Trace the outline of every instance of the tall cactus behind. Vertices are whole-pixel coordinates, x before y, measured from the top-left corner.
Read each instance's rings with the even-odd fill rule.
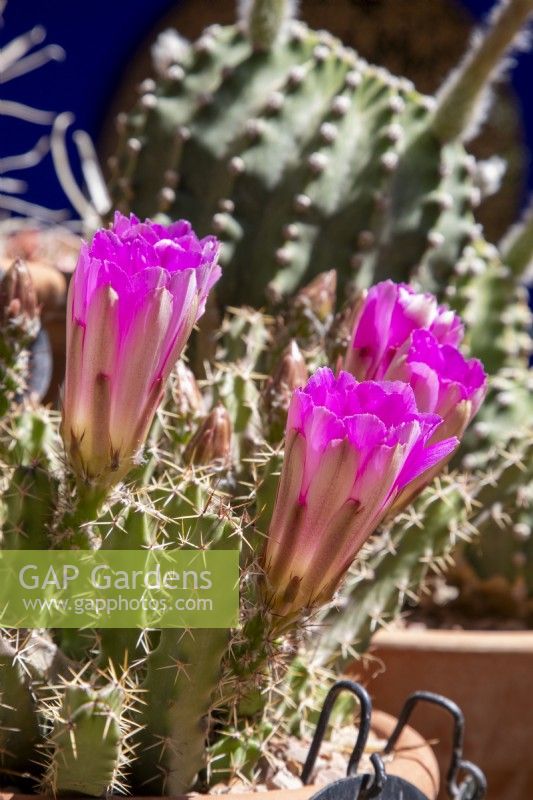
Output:
[[[202,233],[214,231],[223,242],[224,278],[218,293],[223,304],[262,303],[286,296],[321,271],[337,268],[341,289],[353,281],[364,286],[387,277],[402,281],[418,273],[428,288],[441,292],[465,246],[478,236],[473,212],[481,197],[475,182],[476,163],[461,143],[475,121],[482,119],[485,98],[491,82],[533,8],[533,0],[513,0],[501,3],[461,64],[435,98],[419,95],[411,84],[365,62],[328,33],[312,31],[289,16],[289,0],[251,0],[243,5],[244,20],[233,26],[208,28],[197,42],[183,49],[180,61],[169,66],[164,77],[143,82],[137,107],[127,116],[120,116],[120,147],[113,160],[112,192],[117,205],[144,215],[162,213],[170,218],[189,217]]]

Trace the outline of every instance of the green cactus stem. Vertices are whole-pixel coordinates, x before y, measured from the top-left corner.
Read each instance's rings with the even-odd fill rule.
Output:
[[[283,35],[286,30],[288,22],[295,12],[295,0],[241,0],[241,19],[246,26],[246,30],[255,51],[262,51],[271,49],[279,36]]]
[[[503,262],[512,270],[513,274],[519,277],[524,276],[529,270],[533,263],[533,201],[525,212],[521,221],[511,228],[500,244],[500,248]]]
[[[162,630],[159,644],[147,658],[147,674],[143,687],[151,699],[141,712],[141,722],[144,727],[139,736],[140,742],[139,754],[133,768],[134,779],[144,792],[152,794],[181,795],[191,788],[199,771],[206,766],[206,741],[210,725],[209,716],[212,705],[216,700],[216,692],[221,670],[221,660],[228,643],[228,630],[199,629],[193,630]]]
[[[0,642],[0,773],[8,777],[26,772],[37,745],[41,743],[41,734],[32,689],[32,683],[16,648],[3,638]]]
[[[484,35],[479,34],[473,38],[470,50],[460,65],[443,86],[437,96],[437,104],[433,115],[432,129],[438,138],[445,143],[478,130],[479,115],[484,116],[483,96],[488,90],[495,77],[501,72],[504,56],[520,33],[533,11],[533,0],[506,0],[495,9]]]
[[[363,287],[386,277],[404,281],[415,275],[423,263],[424,285],[430,289],[445,285],[464,247],[478,236],[473,213],[481,198],[475,182],[476,163],[459,141],[467,121],[463,107],[491,81],[493,68],[513,43],[515,33],[528,16],[531,0],[503,1],[484,35],[474,44],[461,69],[445,85],[437,102],[418,93],[411,84],[363,61],[354,52],[326,32],[315,32],[293,19],[286,24],[286,35],[277,37],[268,50],[256,51],[240,25],[208,28],[196,43],[182,52],[164,77],[143,84],[138,106],[120,122],[121,137],[111,189],[116,205],[146,217],[160,212],[172,218],[188,217],[200,233],[215,233],[222,242],[223,276],[218,288],[221,305],[276,303],[333,266],[338,272],[340,298],[352,282]],[[275,0],[264,0],[264,7],[275,8]],[[259,13],[262,2],[249,5]]]
[[[43,743],[43,729],[36,698],[41,691],[51,682],[55,682],[69,673],[72,666],[49,637],[32,632],[15,631],[10,636],[5,630],[0,638],[0,771],[10,784],[17,777],[29,777],[29,765],[35,757],[37,750]]]
[[[531,566],[533,549],[533,431],[529,417],[526,422],[508,432],[507,438],[500,434],[497,444],[491,448],[485,456],[483,467],[486,475],[476,495],[477,513],[473,522],[480,533],[475,540],[460,549],[457,568],[451,575],[451,581],[459,585],[461,593],[453,605],[470,616],[493,615],[513,618],[530,624],[533,619],[533,572]]]
[[[229,643],[229,632],[224,629],[199,629],[191,630],[172,629],[162,631],[157,646],[146,656],[146,676],[141,687],[151,699],[142,709],[138,719],[141,725],[139,754],[133,768],[135,781],[147,792],[158,792],[168,795],[182,794],[191,788],[196,776],[207,764],[206,746],[210,725],[209,716],[211,708],[219,700],[223,657]],[[195,520],[188,541],[188,545],[223,549],[234,548],[239,544],[238,534],[234,525],[222,516],[205,514]]]
[[[56,711],[50,742],[50,758],[43,780],[43,790],[54,795],[69,794],[80,794],[99,797],[120,786],[121,776],[121,751],[124,745],[124,733],[121,723],[123,700],[123,689],[119,686],[111,684],[101,689],[96,689],[80,681],[71,683],[63,688],[61,705]]]
[[[49,535],[53,520],[58,497],[58,481],[45,469],[37,464],[33,466],[18,466],[13,473],[4,496],[5,504],[5,517],[2,527],[2,549],[33,550],[48,549],[50,542]]]
[[[466,327],[466,342],[472,354],[480,359],[489,374],[496,374],[501,368],[520,367],[526,364],[531,351],[530,329],[532,317],[528,305],[527,291],[517,281],[511,270],[504,264],[495,247],[479,240],[466,249],[454,268],[454,281],[445,293],[447,301],[463,317]]]

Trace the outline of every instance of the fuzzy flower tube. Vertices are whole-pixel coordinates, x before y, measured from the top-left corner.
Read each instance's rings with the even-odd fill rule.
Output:
[[[274,609],[284,615],[328,601],[361,548],[402,492],[423,473],[444,461],[458,444],[455,436],[432,444],[431,439],[442,421],[441,416],[419,412],[412,388],[403,382],[360,382],[344,371],[336,378],[329,368],[322,368],[315,373],[304,388],[293,392],[287,423],[285,456],[276,501],[263,558],[269,601]]]
[[[219,245],[214,237],[198,239],[188,222],[180,221],[165,227],[147,220],[141,223],[133,214],[128,218],[117,212],[111,229],[97,231],[91,244],[83,244],[69,292],[67,315],[67,361],[63,400],[62,435],[72,467],[83,483],[106,487],[122,479],[131,468],[142,445],[162,396],[168,376],[184,348],[194,325],[204,312],[207,295],[222,273],[217,263]]]
[[[445,306],[438,305],[435,297],[428,293],[418,293],[410,286],[395,283],[389,280],[376,285],[365,294],[356,311],[351,343],[345,357],[345,368],[359,380],[401,380],[409,383],[415,395],[419,411],[438,414],[444,420],[434,435],[434,440],[455,436],[460,437],[478,410],[486,392],[487,378],[481,362],[476,359],[466,359],[458,348],[463,338],[464,332],[460,318]]]

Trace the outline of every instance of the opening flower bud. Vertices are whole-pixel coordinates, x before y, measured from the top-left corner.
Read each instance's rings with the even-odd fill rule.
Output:
[[[437,442],[454,435],[460,441],[466,428],[478,411],[487,391],[487,376],[480,361],[476,359],[465,359],[457,348],[448,344],[440,344],[431,332],[417,329],[413,334],[407,355],[390,368],[387,377],[407,381],[412,388],[420,411],[439,415],[443,421],[433,434],[432,442]],[[431,482],[441,469],[441,465],[427,471],[399,495],[392,509],[393,514],[405,507],[422,488]]]
[[[203,313],[208,293],[221,275],[217,260],[219,245],[214,237],[198,239],[188,222],[181,221],[165,226],[147,220],[142,224],[133,214],[128,218],[117,212],[111,230],[98,230],[90,245],[83,244],[69,290],[67,313],[67,362],[63,400],[62,435],[73,468],[82,481],[106,487],[123,478],[134,464],[145,439],[171,370],[182,352],[195,323]]]
[[[427,293],[417,293],[409,286],[386,281],[371,288],[358,309],[353,329],[352,340],[345,357],[345,367],[359,379],[377,378],[390,381],[404,381],[411,386],[420,412],[440,415],[442,421],[432,436],[432,444],[455,436],[458,442],[469,423],[478,410],[486,392],[487,379],[482,363],[475,359],[466,360],[458,349],[464,333],[461,319],[447,307],[438,305],[435,297]],[[392,515],[408,504],[418,492],[434,478],[443,467],[441,462],[422,474],[399,494],[392,507]]]

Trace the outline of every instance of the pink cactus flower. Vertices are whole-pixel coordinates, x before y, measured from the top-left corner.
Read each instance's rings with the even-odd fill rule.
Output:
[[[418,412],[413,389],[404,382],[359,382],[344,371],[336,378],[328,368],[316,372],[303,389],[296,389],[292,397],[287,423],[285,457],[274,510],[263,555],[266,589],[273,608],[285,615],[330,599],[359,550],[387,513],[398,495],[422,474],[447,458],[458,442],[454,437],[431,444],[431,438],[442,421],[440,416]]]
[[[463,336],[463,328],[460,318],[446,306],[439,306],[435,297],[428,293],[417,293],[412,287],[387,280],[372,287],[361,299],[355,315],[352,340],[345,357],[344,368],[360,380],[385,380],[389,369],[400,358],[405,355],[410,345],[411,334],[418,329],[428,330],[434,335],[438,343],[457,347]]]
[[[117,212],[111,229],[98,231],[90,245],[83,243],[69,291],[67,315],[67,361],[63,403],[62,433],[67,453],[77,476],[86,482],[107,486],[123,478],[132,466],[143,443],[163,393],[167,377],[182,352],[194,325],[204,311],[207,296],[221,274],[217,261],[219,246],[215,237],[198,239],[188,222],[181,221],[165,226],[147,220],[142,224],[133,214],[128,218]]]
[[[438,306],[435,298],[429,294],[418,293],[406,285],[386,281],[371,288],[357,310],[351,345],[346,353],[345,368],[360,380],[374,379],[407,381],[412,386],[419,411],[439,414],[444,420],[434,437],[443,439],[452,435],[460,437],[480,406],[486,391],[486,376],[481,363],[475,359],[466,360],[457,348],[463,335],[462,323],[458,316],[444,306]]]

